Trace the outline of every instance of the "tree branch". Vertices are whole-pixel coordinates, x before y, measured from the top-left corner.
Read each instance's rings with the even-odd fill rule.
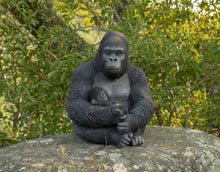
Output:
[[[81,3],[82,1],[84,5],[88,8],[89,12],[91,12],[96,18],[102,27],[105,28],[104,24],[102,22],[96,14],[89,6],[84,0],[81,0]]]
[[[58,62],[62,62],[61,61],[57,56],[53,54],[50,50],[46,49],[46,50],[53,58],[54,56],[54,60],[55,58]]]
[[[34,41],[34,39],[28,35],[23,31],[22,30],[17,24],[14,19],[9,16],[10,15],[5,14],[9,19],[10,17],[10,19],[16,26],[16,27],[8,22],[8,21],[5,20],[6,23],[12,27],[18,30],[20,30],[18,31],[25,35],[29,37],[28,38],[32,41]],[[61,60],[54,55],[50,50],[46,49],[47,52],[59,62],[61,62]],[[36,41],[38,45],[40,43]]]
[[[36,71],[32,68],[19,64],[18,65],[23,68],[24,68],[33,72],[42,78],[49,82],[51,81],[47,78],[47,77]]]
[[[161,106],[159,105],[158,104],[155,108],[155,112],[159,125],[162,126],[163,124],[163,120],[160,114],[160,110]]]
[[[111,6],[115,14],[115,16],[119,22],[123,22],[122,21],[118,13],[117,12],[117,11],[111,3],[110,7]]]
[[[189,109],[188,107],[187,112],[186,121],[185,128],[188,128],[188,124],[189,116]]]
[[[116,8],[110,0],[108,0],[108,1],[110,5],[114,11],[114,15],[115,14],[113,18],[114,18],[115,21],[116,19],[120,22],[121,22],[123,21],[122,16],[125,9],[126,11],[126,7],[131,3],[133,3],[134,6],[135,3],[133,1],[129,2],[126,0],[122,0],[118,3],[120,4],[116,4]]]
[[[215,73],[220,71],[220,69],[217,69],[205,77],[200,81],[193,87],[192,86],[192,90],[191,88],[190,90],[183,99],[184,100],[186,100],[189,96],[200,84],[208,79],[209,79],[209,77],[213,75]]]

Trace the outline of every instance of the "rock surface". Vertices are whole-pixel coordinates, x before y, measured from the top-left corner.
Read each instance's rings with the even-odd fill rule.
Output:
[[[121,172],[132,171],[130,172],[138,171],[142,172],[147,171],[162,171],[173,172],[184,171],[191,172],[201,171],[208,172],[206,171],[219,172],[220,170],[220,140],[219,138],[209,134],[195,130],[153,126],[147,126],[144,136],[145,142],[143,145],[136,147],[132,147],[128,146],[121,149],[111,146],[100,145],[88,143],[77,136],[74,133],[43,137],[39,139],[32,140],[0,149],[0,171],[8,172],[11,171],[26,171],[30,172],[35,171],[54,171],[65,172],[74,171],[78,172],[86,171],[91,172],[102,171],[106,172],[111,171]]]

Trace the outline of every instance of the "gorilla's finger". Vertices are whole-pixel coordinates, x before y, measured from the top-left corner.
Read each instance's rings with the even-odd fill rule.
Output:
[[[128,128],[124,127],[117,127],[118,132],[122,134],[122,133],[126,133],[130,130]]]
[[[139,140],[138,137],[135,137],[135,140],[136,144],[139,144]]]
[[[140,144],[143,144],[144,142],[144,140],[141,136],[140,138]]]
[[[122,142],[121,143],[126,146],[127,145],[130,143],[130,140],[124,139],[120,141]]]
[[[120,115],[120,120],[124,120],[126,117],[126,115],[122,115],[121,117]]]
[[[131,137],[130,139],[129,134],[125,134],[124,137],[125,140],[129,142],[131,141]]]
[[[133,133],[131,132],[130,131],[128,136],[131,138],[133,137]]]
[[[131,139],[128,135],[127,133],[126,136],[125,135],[124,139],[129,142],[131,141]]]
[[[120,109],[115,109],[115,113],[119,116],[123,115],[122,114],[122,113]]]
[[[123,147],[119,144],[116,144],[115,146],[120,149]]]
[[[140,136],[139,138],[138,136],[138,145],[140,145],[142,141]]]
[[[126,146],[128,144],[121,142],[120,141],[120,146],[121,148]]]
[[[131,141],[131,145],[134,146],[136,145],[135,139],[132,139]]]
[[[122,122],[118,123],[118,126],[127,126],[128,128],[128,123],[124,121],[125,122]]]

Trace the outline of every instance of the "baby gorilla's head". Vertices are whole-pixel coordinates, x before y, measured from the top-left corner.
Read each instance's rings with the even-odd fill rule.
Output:
[[[88,97],[90,102],[95,101],[93,100],[98,101],[102,101],[109,100],[109,97],[106,91],[103,89],[99,87],[95,87],[91,89],[89,93],[89,97]]]

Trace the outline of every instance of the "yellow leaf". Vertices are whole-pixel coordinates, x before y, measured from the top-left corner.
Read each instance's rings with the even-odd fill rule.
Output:
[[[134,17],[135,18],[139,17],[140,15],[139,14],[135,14]]]
[[[92,156],[90,156],[89,161],[91,163],[95,163],[95,161]]]

